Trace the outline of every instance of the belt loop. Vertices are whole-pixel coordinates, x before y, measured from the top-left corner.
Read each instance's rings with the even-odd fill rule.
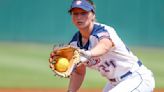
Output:
[[[139,68],[142,64],[143,63],[139,60],[138,59],[137,63],[139,66]]]

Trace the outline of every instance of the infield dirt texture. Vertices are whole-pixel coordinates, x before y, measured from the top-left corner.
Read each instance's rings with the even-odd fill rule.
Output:
[[[0,92],[66,92],[66,90],[64,89],[0,89]],[[97,88],[93,89],[82,89],[77,92],[102,92],[102,90],[100,89],[95,89]],[[153,92],[164,92],[164,89],[157,89]]]

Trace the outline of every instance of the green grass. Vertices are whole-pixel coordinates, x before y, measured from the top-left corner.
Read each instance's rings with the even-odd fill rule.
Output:
[[[145,65],[150,69],[151,69],[154,74],[154,75],[156,82],[156,87],[159,88],[164,88],[164,69],[161,67],[164,67],[164,48],[145,48],[147,47],[143,48],[144,47],[140,48],[142,47],[138,48],[134,48],[134,51],[141,60],[143,61],[144,65]]]
[[[48,60],[49,56],[49,54],[52,49],[53,44],[44,44],[24,43],[3,42],[0,42],[0,88],[63,88],[67,87],[69,80],[67,79],[62,78],[54,77],[52,72],[49,68]],[[149,48],[139,47],[135,47],[130,49],[140,58],[147,67],[153,71],[156,81],[156,87],[160,88],[164,88],[164,70],[162,70],[162,68],[164,64],[164,48]],[[88,88],[95,88],[93,87],[101,88],[105,85],[106,79],[102,77],[99,73],[95,71],[90,69],[88,69],[85,80],[83,84],[83,87]]]

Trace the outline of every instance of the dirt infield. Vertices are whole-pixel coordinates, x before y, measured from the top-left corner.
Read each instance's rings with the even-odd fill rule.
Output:
[[[0,89],[0,92],[66,92],[66,90],[62,89]],[[100,89],[82,89],[77,92],[102,92],[102,90]],[[153,92],[164,92],[164,89],[157,89]]]

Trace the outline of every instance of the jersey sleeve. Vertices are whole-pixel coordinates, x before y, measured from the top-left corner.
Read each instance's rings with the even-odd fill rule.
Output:
[[[115,45],[113,41],[113,37],[112,39],[113,35],[112,36],[113,31],[112,28],[109,27],[104,25],[97,25],[92,35],[95,37],[97,37],[95,38],[99,41],[104,38],[106,38],[112,41],[112,45],[114,46]]]
[[[95,31],[93,34],[98,40],[100,40],[104,38],[106,38],[110,39],[110,35],[108,31],[104,29],[104,27],[100,28],[96,30]]]
[[[110,39],[110,37],[109,33],[104,31],[105,32],[101,32],[97,34],[99,40],[104,39],[102,38],[106,38]]]

